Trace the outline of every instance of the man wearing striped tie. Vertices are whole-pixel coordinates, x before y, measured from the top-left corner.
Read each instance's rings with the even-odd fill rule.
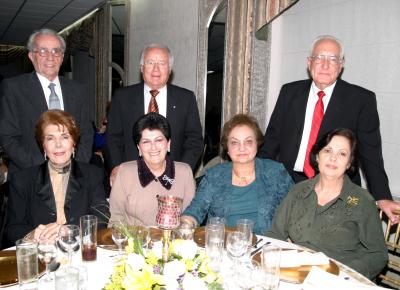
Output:
[[[42,29],[33,33],[28,40],[27,47],[29,51],[28,56],[34,67],[34,72],[7,79],[2,82],[2,93],[0,105],[0,144],[4,149],[10,160],[9,173],[25,168],[40,164],[44,161],[44,157],[39,148],[34,136],[34,127],[40,115],[48,109],[58,109],[67,111],[74,116],[81,131],[80,139],[75,156],[78,161],[88,162],[91,156],[93,133],[88,110],[88,95],[83,87],[76,82],[58,75],[66,47],[65,40],[54,31],[49,29]]]
[[[356,135],[359,149],[358,154],[363,172],[370,192],[376,200],[378,205],[394,223],[399,221],[399,216],[393,213],[394,210],[400,210],[400,204],[393,201],[384,167],[381,142],[379,120],[375,93],[366,89],[349,83],[339,78],[344,65],[344,52],[342,42],[333,36],[325,35],[316,38],[312,44],[310,56],[307,58],[308,68],[311,79],[298,81],[283,85],[267,128],[263,147],[259,151],[259,157],[270,158],[282,162],[291,174],[295,182],[299,182],[308,178],[312,178],[315,173],[309,162],[309,153],[316,141],[330,131],[339,127],[351,129]],[[351,177],[354,183],[361,185],[361,180],[359,170]]]

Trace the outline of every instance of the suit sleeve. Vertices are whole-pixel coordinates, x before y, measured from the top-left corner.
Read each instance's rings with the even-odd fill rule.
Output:
[[[93,180],[92,178],[92,183],[89,194],[91,195],[90,202],[90,207],[89,212],[94,215],[98,216],[98,224],[99,228],[104,228],[107,226],[109,217],[110,217],[109,204],[106,199],[106,196],[103,182],[104,178],[104,173],[98,168],[92,167],[88,169],[92,171]]]
[[[92,126],[92,120],[90,116],[89,109],[89,102],[86,91],[83,87],[80,87],[81,92],[79,95],[81,104],[79,109],[80,114],[79,118],[80,122],[79,126],[80,128],[80,137],[77,149],[76,159],[82,162],[89,163],[92,155],[92,150],[93,138],[94,134]]]
[[[278,160],[280,150],[281,142],[281,128],[284,120],[285,114],[284,109],[284,105],[285,85],[281,89],[281,90],[276,104],[267,127],[264,137],[264,142],[261,148],[259,149],[258,154],[259,157],[264,158],[275,160]]]
[[[7,239],[13,243],[17,240],[24,237],[27,234],[34,229],[34,225],[29,222],[28,205],[30,201],[28,197],[29,187],[30,189],[29,183],[19,181],[21,179],[17,177],[10,179],[10,192],[8,200],[7,219],[8,220],[6,230]]]
[[[108,113],[107,120],[108,120],[106,132],[105,143],[105,154],[108,165],[112,169],[117,166],[124,162],[123,156],[124,152],[124,136],[122,120],[121,115],[122,110],[120,109],[121,103],[120,98],[122,97],[117,90],[114,96]]]
[[[203,140],[202,129],[196,99],[193,93],[191,93],[190,98],[189,105],[185,127],[185,131],[184,132],[185,136],[184,141],[182,146],[183,152],[182,157],[180,161],[184,162],[190,165],[192,169],[195,169],[197,162],[198,162],[203,150]]]
[[[388,178],[385,171],[382,153],[382,148],[379,119],[375,94],[369,91],[367,95],[363,96],[364,103],[358,118],[356,135],[357,135],[360,162],[367,181],[368,189],[376,200],[388,199],[391,200],[392,198],[388,182]]]

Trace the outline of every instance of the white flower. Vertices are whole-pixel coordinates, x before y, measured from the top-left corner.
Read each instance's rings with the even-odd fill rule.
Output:
[[[143,256],[138,254],[132,253],[127,256],[126,262],[134,271],[136,270],[138,271],[142,269],[145,264],[145,260]]]
[[[179,289],[179,284],[177,280],[173,278],[164,276],[164,284],[163,288],[165,288],[167,290],[175,290]]]
[[[173,249],[174,253],[180,256],[184,259],[187,260],[193,260],[197,252],[198,248],[197,244],[192,240],[186,240],[178,239],[173,241]]]
[[[162,243],[161,241],[157,241],[156,243],[155,241],[151,250],[158,259],[161,259],[162,257]]]
[[[172,260],[174,261],[169,262],[164,265],[163,275],[167,278],[177,279],[186,272],[186,264],[178,260]]]
[[[191,273],[186,273],[185,275],[182,283],[183,289],[188,290],[186,289],[195,290],[207,290],[207,287],[204,281],[201,279],[192,275]]]

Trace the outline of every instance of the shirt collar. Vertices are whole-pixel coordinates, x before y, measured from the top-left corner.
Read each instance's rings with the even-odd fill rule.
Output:
[[[146,164],[142,157],[141,157],[137,160],[138,168],[138,172],[139,180],[143,188],[144,187],[145,187],[153,181],[158,182],[160,182],[161,185],[168,190],[170,190],[174,182],[175,174],[175,168],[174,163],[167,155],[166,158],[166,168],[164,172],[161,176],[157,177],[155,177]]]

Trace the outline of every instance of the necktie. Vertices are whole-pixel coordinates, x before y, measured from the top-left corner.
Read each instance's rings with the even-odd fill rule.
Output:
[[[303,170],[305,174],[308,178],[312,178],[315,174],[314,170],[310,164],[309,159],[310,152],[316,141],[318,134],[322,121],[324,114],[324,106],[322,98],[326,95],[323,91],[319,91],[318,94],[319,99],[318,100],[315,106],[313,115],[312,122],[311,130],[309,138],[304,165],[304,170]]]
[[[158,105],[156,100],[156,96],[160,93],[159,92],[158,90],[152,90],[150,91],[151,97],[151,99],[149,103],[148,109],[148,113],[153,112],[157,113],[159,112]]]
[[[55,91],[55,85],[54,83],[50,83],[48,87],[49,87],[51,94],[50,92],[49,101],[49,109],[61,109],[60,101],[58,96],[57,95]]]

